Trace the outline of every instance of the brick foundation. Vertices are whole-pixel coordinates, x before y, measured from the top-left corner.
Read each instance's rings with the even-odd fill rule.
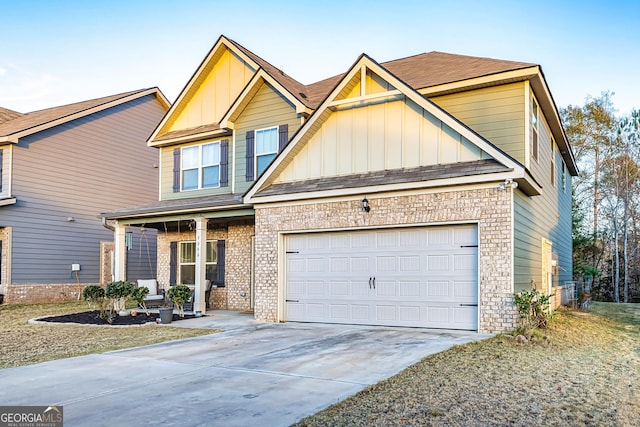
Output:
[[[6,287],[7,293],[3,301],[10,304],[21,303],[37,303],[60,302],[77,300],[79,295],[84,287],[92,284],[81,284],[80,288],[76,282],[72,284],[41,284],[19,285],[10,285]]]

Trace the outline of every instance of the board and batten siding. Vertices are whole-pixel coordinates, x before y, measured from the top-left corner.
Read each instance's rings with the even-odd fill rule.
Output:
[[[218,58],[212,68],[200,82],[196,82],[196,87],[192,89],[192,93],[186,103],[182,105],[166,128],[166,132],[192,128],[203,125],[219,123],[223,116],[244,88],[256,71],[234,53],[226,48]]]
[[[268,83],[263,83],[252,100],[245,108],[235,122],[235,167],[236,173],[235,178],[236,182],[235,189],[237,193],[245,193],[254,181],[247,181],[245,177],[246,169],[246,135],[247,131],[262,129],[287,124],[289,140],[295,134],[301,125],[301,121],[296,112],[295,106]]]
[[[513,83],[495,87],[485,88],[429,98],[433,102],[502,150],[521,163],[525,165],[525,83]]]
[[[537,162],[532,159],[532,163],[536,168],[536,178],[543,188],[542,195],[529,198],[517,189],[514,204],[515,219],[514,240],[514,279],[516,292],[531,288],[532,282],[540,289],[542,282],[542,238],[552,241],[552,251],[557,257],[559,267],[553,277],[553,286],[561,286],[566,281],[572,280],[572,232],[571,179],[570,174],[562,166],[562,159],[556,146],[553,151],[555,159],[554,168],[554,184],[551,180],[551,149],[552,139],[545,118],[540,114],[539,141],[539,158]],[[563,186],[563,172],[565,176]]]
[[[17,199],[17,204],[0,207],[0,227],[10,227],[12,236],[11,275],[13,284],[38,284],[75,283],[76,279],[71,273],[71,263],[81,264],[80,283],[98,283],[100,278],[100,241],[113,241],[113,232],[102,226],[98,214],[119,208],[151,203],[157,200],[158,171],[154,166],[157,162],[157,149],[146,146],[146,139],[167,110],[154,95],[148,95],[23,138],[13,148],[13,176],[12,193]]]
[[[343,109],[333,112],[299,151],[294,159],[277,178],[276,182],[286,182],[376,171],[469,161],[489,158],[488,154],[475,145],[408,98],[401,96],[385,102],[378,102],[367,105]]]

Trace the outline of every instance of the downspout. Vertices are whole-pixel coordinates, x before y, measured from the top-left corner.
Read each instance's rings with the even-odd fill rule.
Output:
[[[103,217],[101,218],[103,227],[104,227],[114,232],[115,232],[115,227],[107,223],[107,218],[105,217]]]

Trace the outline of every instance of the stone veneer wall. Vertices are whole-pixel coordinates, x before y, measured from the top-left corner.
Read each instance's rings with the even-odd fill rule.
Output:
[[[279,233],[291,231],[310,230],[362,229],[393,225],[420,225],[473,222],[479,222],[479,266],[480,288],[479,302],[480,318],[479,331],[484,333],[511,330],[516,327],[517,315],[513,302],[512,205],[512,191],[499,191],[496,187],[490,188],[452,191],[448,192],[378,197],[369,196],[371,210],[368,214],[362,211],[360,199],[347,201],[323,202],[282,206],[255,206],[255,230],[256,234],[255,249],[255,317],[260,320],[276,322],[282,320],[278,318],[278,258],[279,251],[278,242]]]
[[[207,229],[207,240],[225,240],[225,287],[215,289],[212,293],[211,307],[215,309],[246,310],[250,309],[251,257],[251,239],[254,229],[253,222],[244,221],[222,226],[217,226],[213,229]],[[195,241],[195,231],[186,230],[181,232],[158,233],[157,249],[158,253],[157,272],[157,279],[160,286],[165,289],[169,289],[170,263],[170,241]],[[244,298],[240,295],[244,293]]]

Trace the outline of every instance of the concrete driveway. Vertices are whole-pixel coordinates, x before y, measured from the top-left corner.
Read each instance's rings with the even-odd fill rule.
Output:
[[[64,426],[160,425],[165,426],[287,426],[400,371],[430,354],[442,351],[454,345],[482,339],[488,336],[470,332],[447,331],[401,328],[294,323],[264,324],[238,314],[215,312],[214,316],[178,322],[173,326],[222,327],[226,332],[211,335],[124,350],[60,360],[22,367],[0,370],[0,405],[64,405]]]

